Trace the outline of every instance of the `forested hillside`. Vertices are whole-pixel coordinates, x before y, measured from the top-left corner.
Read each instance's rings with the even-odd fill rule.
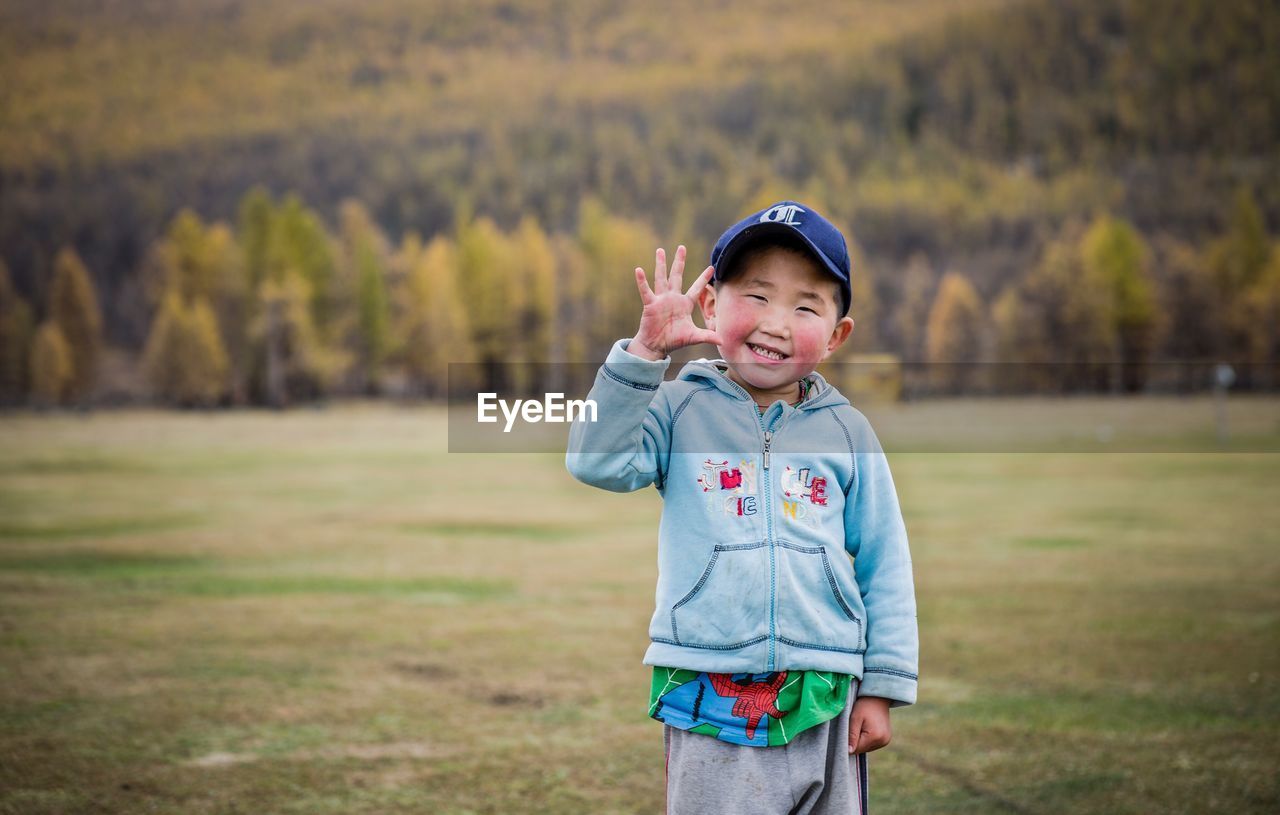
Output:
[[[924,359],[932,346],[957,360],[1026,346],[1028,315],[1036,280],[1108,264],[1085,257],[1109,245],[1130,260],[1109,272],[1115,295],[1077,356],[1273,355],[1274,338],[1250,330],[1248,316],[1269,313],[1271,240],[1280,212],[1280,11],[1270,2],[992,0],[959,4],[930,0],[779,5],[771,2],[629,4],[607,1],[441,3],[430,9],[402,0],[363,3],[208,0],[14,3],[0,11],[0,255],[35,324],[47,315],[57,252],[74,247],[96,289],[106,342],[141,351],[164,297],[143,295],[156,255],[185,208],[201,223],[228,222],[227,237],[247,269],[245,195],[256,185],[309,211],[336,279],[361,277],[342,242],[352,211],[366,212],[389,303],[408,297],[403,248],[441,238],[456,250],[481,226],[514,241],[537,234],[564,250],[551,263],[585,263],[576,297],[616,280],[625,297],[630,268],[651,258],[651,242],[685,242],[699,258],[726,224],[769,200],[795,196],[820,206],[857,236],[865,276],[858,346]],[[627,317],[626,302],[554,358],[594,358]],[[962,347],[926,337],[956,318],[995,326]],[[388,305],[387,360],[409,366],[411,334]],[[555,325],[578,312],[562,290],[529,319]],[[1193,317],[1197,304],[1215,313],[1189,342],[1175,321]],[[627,239],[604,247],[599,224],[626,224]],[[933,309],[942,291],[977,306]],[[971,295],[941,282],[948,273],[963,279]],[[519,270],[510,265],[493,271],[499,286]],[[475,345],[494,340],[473,326]]]

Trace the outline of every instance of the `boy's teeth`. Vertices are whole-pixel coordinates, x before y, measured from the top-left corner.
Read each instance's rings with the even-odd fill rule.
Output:
[[[750,347],[756,352],[767,357],[780,360],[784,358],[781,354],[761,347],[753,344]]]

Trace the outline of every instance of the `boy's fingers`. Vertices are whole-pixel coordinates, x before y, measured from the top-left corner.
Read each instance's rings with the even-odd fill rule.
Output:
[[[636,267],[635,272],[635,276],[637,284],[643,303],[647,305],[652,299],[654,295],[647,282],[647,275],[642,267]]]
[[[861,717],[851,715],[850,721],[848,749],[851,754],[857,752],[862,730],[862,722]]]
[[[708,329],[700,329],[696,334],[694,338],[694,342],[703,342],[718,346],[720,343],[720,338],[716,331]]]
[[[679,245],[676,251],[672,264],[669,279],[670,287],[679,292],[683,290],[682,279],[685,261],[686,251],[684,245]]]
[[[659,294],[663,293],[668,289],[666,269],[665,252],[660,246],[656,251],[655,256],[655,278],[654,291]]]
[[[693,283],[686,294],[691,298],[697,298],[701,291],[707,284],[715,270],[713,266],[708,266]]]

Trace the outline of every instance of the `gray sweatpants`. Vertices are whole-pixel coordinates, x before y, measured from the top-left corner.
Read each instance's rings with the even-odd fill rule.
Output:
[[[666,814],[674,815],[867,815],[867,754],[848,754],[849,717],[859,684],[854,679],[844,712],[828,721],[803,731],[785,745],[770,747],[746,746],[664,725],[664,742],[666,754]]]

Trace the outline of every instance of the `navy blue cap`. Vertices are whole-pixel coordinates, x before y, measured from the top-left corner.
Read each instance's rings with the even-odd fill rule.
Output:
[[[813,209],[797,202],[788,200],[778,203],[745,218],[732,226],[722,234],[711,253],[711,264],[716,268],[712,279],[723,280],[722,272],[729,270],[734,257],[744,248],[762,238],[783,235],[796,237],[808,248],[820,265],[838,280],[842,296],[840,317],[848,313],[851,299],[850,260],[845,238],[836,227]]]

